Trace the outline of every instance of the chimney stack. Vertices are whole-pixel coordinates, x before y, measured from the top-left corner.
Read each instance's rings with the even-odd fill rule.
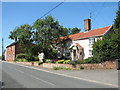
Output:
[[[17,41],[17,37],[13,40],[16,42]]]
[[[88,31],[91,30],[91,19],[85,19],[84,22],[84,29],[86,33]]]

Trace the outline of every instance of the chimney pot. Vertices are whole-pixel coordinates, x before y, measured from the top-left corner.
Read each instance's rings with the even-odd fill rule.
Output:
[[[91,19],[85,19],[84,22],[84,30],[87,31],[91,30]]]

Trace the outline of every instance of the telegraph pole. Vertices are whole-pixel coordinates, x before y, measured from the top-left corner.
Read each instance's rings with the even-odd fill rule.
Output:
[[[4,39],[2,37],[2,58],[3,60],[4,52]]]

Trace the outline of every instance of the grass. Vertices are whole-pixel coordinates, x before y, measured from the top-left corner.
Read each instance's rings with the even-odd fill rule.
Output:
[[[53,67],[54,70],[71,70],[71,68],[69,67],[62,66],[58,67]]]

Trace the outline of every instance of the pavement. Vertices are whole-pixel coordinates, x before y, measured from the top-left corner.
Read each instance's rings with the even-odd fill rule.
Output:
[[[44,68],[32,66],[28,66],[15,63],[12,63],[2,62],[2,82],[4,82],[4,84],[3,88],[117,88],[118,86],[118,71],[116,70],[55,70]]]

